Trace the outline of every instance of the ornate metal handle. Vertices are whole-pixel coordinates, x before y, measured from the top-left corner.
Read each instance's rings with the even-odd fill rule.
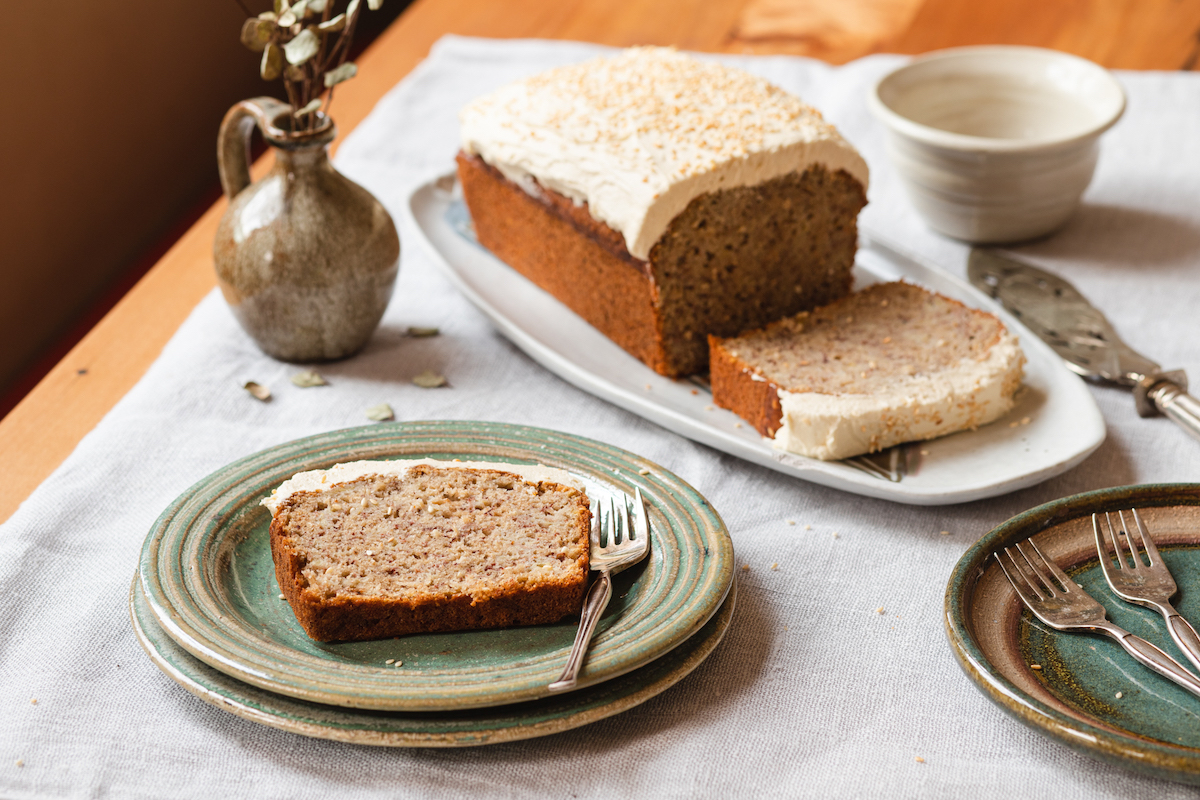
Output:
[[[1148,393],[1156,408],[1163,414],[1178,424],[1194,438],[1200,439],[1200,401],[1187,393],[1185,388],[1170,380],[1164,380],[1154,385]]]
[[[1134,634],[1116,635],[1118,641],[1137,661],[1182,686],[1194,694],[1200,697],[1200,681],[1166,653],[1146,640]]]
[[[1166,618],[1169,633],[1172,639],[1196,669],[1200,669],[1200,637],[1190,623],[1177,613],[1170,613]]]
[[[231,200],[251,183],[249,168],[250,139],[256,124],[264,134],[284,138],[287,133],[274,125],[274,121],[283,114],[291,112],[292,107],[271,97],[260,97],[236,103],[226,114],[221,125],[218,138],[218,165],[222,187],[227,197]]]
[[[579,671],[596,626],[608,604],[612,594],[612,583],[609,571],[603,570],[591,586],[586,599],[578,631],[564,669],[558,680],[547,687],[552,692],[561,692],[575,688]]]

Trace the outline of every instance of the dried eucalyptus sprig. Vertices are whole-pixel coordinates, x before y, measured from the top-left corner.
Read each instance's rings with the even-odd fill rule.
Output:
[[[336,85],[355,76],[358,67],[347,58],[360,10],[360,0],[350,0],[342,13],[334,14],[336,0],[298,0],[290,5],[286,0],[274,0],[274,9],[246,20],[241,31],[241,42],[254,52],[262,52],[260,74],[265,81],[282,78],[289,102],[295,110],[293,114],[298,123],[293,125],[293,132],[312,131],[317,123],[316,112],[322,108],[321,94],[328,88],[323,104],[326,115]],[[372,10],[380,8],[384,0],[366,0],[367,7]]]

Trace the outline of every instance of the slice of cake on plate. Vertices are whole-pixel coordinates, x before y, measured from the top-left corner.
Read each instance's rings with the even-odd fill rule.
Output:
[[[902,442],[927,439],[989,423],[1011,410],[1026,361],[1016,339],[995,316],[904,282],[876,284],[812,312],[802,313],[732,338],[712,338],[711,379],[714,402],[739,414],[780,449],[824,460],[840,459],[886,448]]]
[[[646,47],[550,71],[504,87],[467,105],[461,112],[462,150],[458,158],[459,176],[480,244],[556,297],[629,352],[665,376],[681,376],[704,371],[708,364],[707,335],[727,336],[839,298],[849,291],[857,238],[856,215],[866,202],[868,171],[863,159],[818,112],[761,78],[668,49]]]
[[[420,632],[449,631],[554,622],[580,611],[589,573],[589,505],[582,484],[564,471],[546,467],[481,462],[409,461],[357,461],[295,475],[262,502],[271,510],[270,541],[279,587],[307,634],[318,641],[368,640]]]

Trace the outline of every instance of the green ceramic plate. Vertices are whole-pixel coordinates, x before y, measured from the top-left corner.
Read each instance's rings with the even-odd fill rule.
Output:
[[[1200,784],[1200,699],[1135,662],[1116,642],[1102,636],[1056,632],[1039,622],[1022,605],[991,555],[998,550],[1034,536],[1037,545],[1106,609],[1110,620],[1158,645],[1182,663],[1188,663],[1168,636],[1162,618],[1151,610],[1123,602],[1108,588],[1099,564],[1090,521],[1091,513],[1137,507],[1180,589],[1175,607],[1194,624],[1200,623],[1200,484],[1119,487],[1072,496],[1026,511],[987,534],[962,557],[949,581],[945,599],[947,635],[963,670],[993,702],[1020,721],[1086,754],[1145,773],[1172,780]]]
[[[307,638],[278,592],[268,541],[269,512],[258,504],[274,487],[297,472],[360,459],[435,457],[543,464],[563,468],[582,480],[593,500],[630,493],[639,485],[650,509],[652,551],[646,562],[615,577],[614,598],[600,623],[580,679],[581,688],[612,679],[655,660],[687,640],[715,614],[731,585],[734,565],[731,540],[719,516],[695,490],[663,468],[623,450],[583,438],[547,430],[496,423],[447,421],[386,424],[338,431],[297,440],[239,460],[205,478],[182,495],[158,519],[144,543],[139,572],[149,608],[163,630],[191,654],[217,670],[265,690],[308,701],[355,708],[395,711],[457,710],[523,702],[547,696],[546,686],[558,677],[574,636],[577,620],[532,627],[409,636],[373,642],[322,644]],[[388,658],[404,662],[402,667],[386,665]]]
[[[445,712],[405,713],[351,709],[291,699],[242,683],[192,657],[158,626],[135,576],[130,597],[131,616],[138,639],[155,664],[187,690],[220,709],[255,722],[302,735],[368,745],[406,747],[463,747],[527,739],[568,730],[623,712],[665,691],[698,667],[721,640],[733,616],[736,588],[732,586],[719,610],[692,638],[650,664],[596,686],[544,699],[492,708]]]

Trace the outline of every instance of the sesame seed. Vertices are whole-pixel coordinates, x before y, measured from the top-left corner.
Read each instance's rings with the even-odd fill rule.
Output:
[[[394,665],[395,667],[399,667],[403,666],[404,661],[397,660]]]
[[[750,570],[750,566],[748,564],[744,564],[742,568],[744,572],[745,571],[749,571]]]
[[[836,531],[832,533],[832,538],[836,539],[840,538],[840,534]]]
[[[24,766],[24,763],[23,759],[17,759],[15,763],[16,767],[20,768]]]
[[[914,760],[918,763],[925,763],[925,759],[924,758],[920,756],[916,756]]]
[[[38,702],[37,698],[32,698],[30,701],[31,705],[37,706]]]
[[[925,456],[929,455],[930,450],[923,449],[919,451],[920,455]]]
[[[940,535],[945,536],[946,536],[950,535],[950,531],[946,530],[942,530],[941,532],[940,530]]]
[[[796,525],[796,521],[792,519],[785,520],[787,524],[792,526]]]
[[[278,599],[283,600],[285,600],[286,599],[284,594],[281,593],[278,595]]]
[[[770,569],[774,571],[778,569],[778,564],[779,563],[775,562],[771,565]]]
[[[390,665],[394,663],[396,659],[387,659],[384,664]]]
[[[1016,421],[1012,421],[1014,422],[1009,423],[1009,428],[1013,428],[1017,427],[1020,423]]]
[[[711,411],[715,410],[713,405],[709,405],[704,409],[711,412]]]
[[[1022,418],[1020,422],[1021,422],[1022,425],[1027,425],[1031,422],[1031,418],[1027,416]]]
[[[650,471],[647,469],[639,469],[638,472],[639,475],[649,475]]]
[[[742,428],[743,426],[744,425],[740,422],[735,422],[734,428]]]
[[[1031,669],[1036,671],[1040,671],[1044,668],[1039,664],[1031,664],[1030,667]]]
[[[885,614],[885,608],[882,606],[878,608],[877,607],[876,612],[877,614],[881,615]]]
[[[891,343],[892,339],[892,337],[888,336],[883,338],[882,342],[883,344],[887,344]]]
[[[1117,699],[1121,699],[1123,696],[1123,692],[1120,691],[1116,692],[1115,697]]]
[[[812,530],[812,526],[807,524],[804,527],[805,530]]]

